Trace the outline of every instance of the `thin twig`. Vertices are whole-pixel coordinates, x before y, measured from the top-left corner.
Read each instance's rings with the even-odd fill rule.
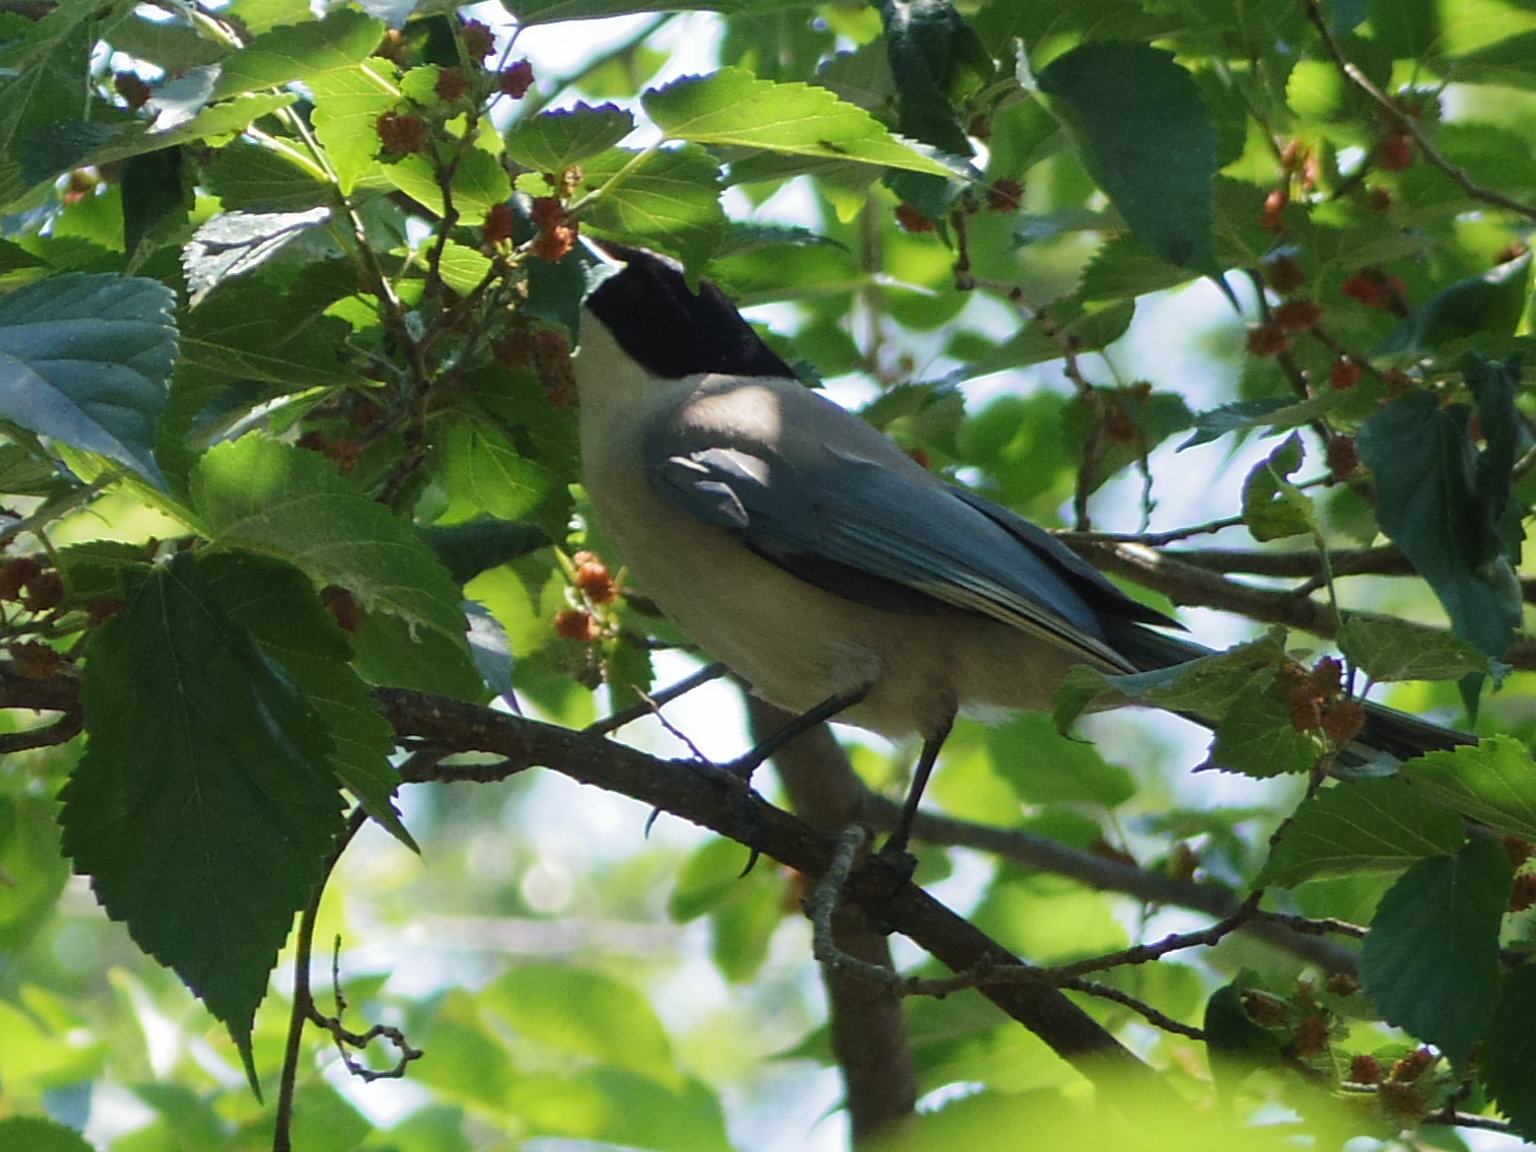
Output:
[[[1413,116],[1406,114],[1394,100],[1380,89],[1355,65],[1345,57],[1340,46],[1329,29],[1318,0],[1304,0],[1308,18],[1317,30],[1325,48],[1343,75],[1392,116],[1394,122],[1415,141],[1428,161],[1455,182],[1468,197],[1536,220],[1536,207],[1521,203],[1477,184],[1466,171],[1453,164],[1435,148]]]
[[[657,713],[662,706],[699,687],[726,674],[727,670],[724,664],[715,661],[673,685],[642,699],[640,703],[614,713],[583,728],[584,733],[601,735],[614,731],[635,721]]]
[[[1332,934],[1363,940],[1369,934],[1366,927],[1334,918],[1313,919],[1304,916],[1268,911],[1259,911],[1254,914],[1254,920],[1282,925],[1294,932],[1306,935],[1321,936]]]
[[[1058,987],[1108,1000],[1128,1008],[1137,1013],[1157,1028],[1203,1042],[1207,1039],[1202,1029],[1181,1022],[1120,990],[1098,982],[1074,978],[1057,982]]]
[[[1206,929],[1171,935],[1153,944],[1144,944],[1103,956],[1041,970],[1041,975],[1059,985],[1087,973],[1128,965],[1136,965],[1155,961],[1172,952],[1192,947],[1213,945],[1236,930],[1257,914],[1262,891],[1255,891],[1231,914]]]
[[[351,813],[330,857],[326,861],[322,876],[307,907],[302,914],[295,944],[293,1001],[277,1100],[273,1144],[273,1152],[292,1152],[292,1118],[304,1026],[313,1007],[310,987],[309,968],[312,951],[314,929],[327,881],[342,853],[368,818],[360,805]]]

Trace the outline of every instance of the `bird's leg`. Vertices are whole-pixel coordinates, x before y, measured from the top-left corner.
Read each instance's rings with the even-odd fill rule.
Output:
[[[865,685],[853,691],[832,696],[793,719],[783,727],[769,736],[748,752],[727,766],[727,770],[749,784],[754,770],[781,748],[818,724],[830,719],[864,699],[870,690],[871,685]]]
[[[954,719],[952,714],[941,726],[925,740],[901,814],[896,826],[880,853],[887,858],[909,857],[907,847],[920,800],[942,747],[952,730]]]

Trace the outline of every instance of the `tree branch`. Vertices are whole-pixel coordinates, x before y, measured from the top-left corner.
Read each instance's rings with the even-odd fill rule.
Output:
[[[834,839],[801,819],[768,804],[728,774],[690,761],[668,761],[582,734],[444,698],[399,689],[383,688],[374,691],[398,735],[423,737],[437,748],[489,752],[505,757],[509,770],[541,764],[581,782],[621,793],[744,843],[812,877],[824,875],[834,855]],[[899,931],[958,973],[982,964],[1022,967],[1021,960],[907,880],[894,866],[874,856],[851,874],[844,894],[869,915]],[[1165,1092],[1155,1073],[1060,991],[1041,980],[981,988],[981,992],[1094,1082],[1123,1086],[1127,1078]]]
[[[918,1092],[917,1076],[900,996],[859,974],[823,965],[822,972],[828,995],[831,1046],[842,1073],[855,1147],[889,1133],[914,1110]],[[833,832],[861,821],[867,790],[826,725],[821,724],[781,747],[772,758],[795,812],[824,832]],[[842,954],[895,976],[888,935],[858,907],[840,907],[830,915],[831,942]],[[747,695],[751,731],[755,744],[793,719],[790,714]]]

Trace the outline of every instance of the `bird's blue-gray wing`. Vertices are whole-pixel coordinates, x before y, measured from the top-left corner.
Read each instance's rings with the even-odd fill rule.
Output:
[[[1135,605],[1080,561],[1063,562],[1060,546],[1036,528],[1038,539],[986,511],[1012,515],[980,498],[858,455],[829,450],[810,466],[793,467],[771,450],[702,444],[683,433],[670,432],[646,438],[647,473],[655,490],[676,507],[728,531],[765,558],[837,594],[885,608],[912,611],[937,601],[990,616],[1053,641],[1120,662],[1107,641],[1096,609]]]

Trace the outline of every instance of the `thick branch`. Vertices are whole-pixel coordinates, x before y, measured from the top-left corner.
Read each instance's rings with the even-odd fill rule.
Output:
[[[862,978],[860,974],[822,968],[829,1000],[829,1022],[832,1048],[844,1077],[846,1098],[856,1146],[889,1131],[912,1112],[917,1099],[917,1080],[901,998],[884,985]],[[862,819],[867,791],[825,723],[780,748],[772,759],[797,814],[830,835]],[[887,935],[858,907],[842,907],[833,916],[832,929],[836,948],[860,961],[895,972]],[[748,696],[749,712],[755,744],[793,720],[792,715]]]
[[[834,838],[742,789],[732,776],[693,762],[661,760],[625,747],[566,730],[439,697],[397,689],[379,689],[375,693],[398,735],[422,737],[438,748],[496,753],[506,758],[509,769],[542,764],[581,782],[625,794],[732,838],[755,845],[763,853],[812,877],[824,874],[833,856]],[[891,864],[874,857],[852,874],[845,895],[872,917],[903,933],[953,970],[964,971],[980,964],[1021,965],[1021,961],[959,916],[910,883]],[[1152,1071],[1061,992],[1042,981],[985,988],[980,991],[1092,1080],[1121,1087],[1127,1079],[1162,1088]]]

